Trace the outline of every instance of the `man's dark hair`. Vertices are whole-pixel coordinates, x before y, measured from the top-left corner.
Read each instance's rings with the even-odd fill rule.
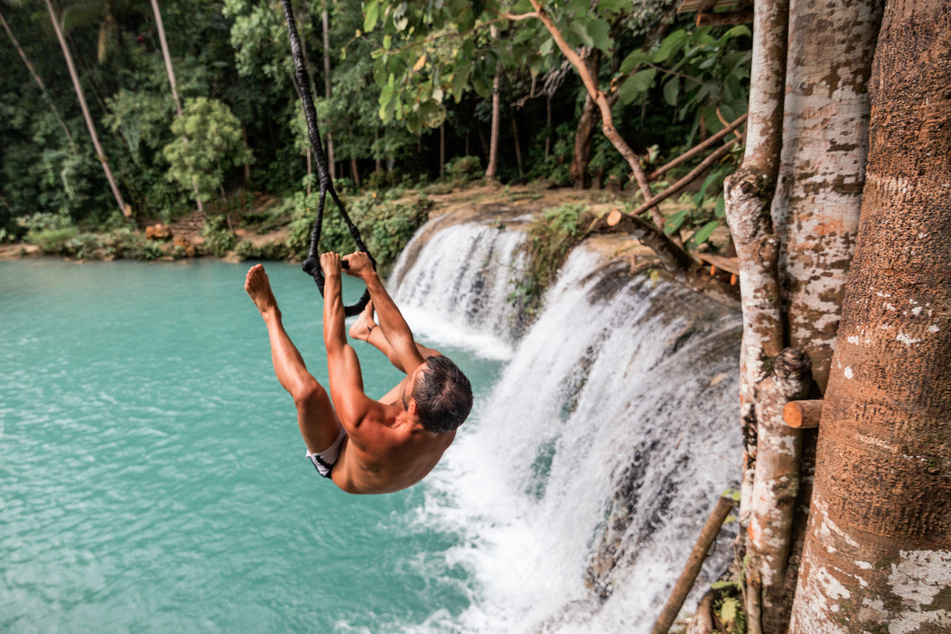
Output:
[[[417,405],[417,415],[422,426],[428,431],[438,433],[453,431],[465,421],[471,409],[473,401],[472,390],[469,380],[455,364],[445,356],[433,355],[426,360],[426,369],[418,378],[411,394]]]

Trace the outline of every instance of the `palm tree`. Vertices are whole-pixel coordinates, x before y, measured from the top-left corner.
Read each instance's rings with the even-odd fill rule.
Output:
[[[183,121],[183,112],[180,99],[177,90],[177,84],[165,34],[164,26],[157,0],[151,0],[151,3],[155,18],[163,56],[167,73],[171,88],[172,95],[174,99],[178,118]],[[198,194],[197,183],[193,183],[195,198],[199,211],[203,211],[203,204]],[[189,141],[183,132],[183,138],[186,143]]]
[[[71,147],[75,145],[75,141],[64,120],[59,110],[53,102],[48,93],[45,84],[36,71],[5,19],[2,13],[0,13],[0,22],[13,44],[31,75],[33,79],[40,89],[43,99],[48,104],[60,125]]]
[[[92,141],[95,149],[121,213],[128,218],[132,215],[131,207],[126,205],[118,188],[103,149],[100,143],[96,128],[83,93],[79,78],[68,46],[62,32],[57,15],[51,0],[45,0],[52,24],[65,58],[70,76]]]

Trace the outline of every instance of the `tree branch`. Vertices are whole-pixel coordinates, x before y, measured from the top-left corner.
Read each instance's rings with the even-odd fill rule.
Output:
[[[641,167],[637,156],[615,128],[611,111],[611,103],[605,93],[600,90],[596,80],[576,51],[569,45],[552,19],[544,10],[539,0],[530,0],[540,20],[549,32],[559,48],[578,73],[589,95],[598,106],[601,113],[603,133],[622,156],[631,169],[634,179],[646,200],[653,197],[646,174]],[[657,227],[656,232],[663,240],[653,237],[657,243],[669,242],[672,248],[681,252],[682,256],[670,261],[669,264],[673,265],[677,262],[691,262],[690,257],[663,234],[664,219],[655,205],[650,208],[652,218]],[[673,272],[685,269],[667,269]]]
[[[739,140],[734,138],[728,141],[705,159],[701,163],[685,176],[663,191],[645,202],[630,213],[633,215],[638,215],[657,205],[664,200],[681,191],[717,161],[729,152],[734,144]]]
[[[741,125],[747,120],[748,114],[745,114],[735,121],[703,142],[659,168],[649,175],[648,179],[652,182],[671,169],[687,161],[711,147]]]

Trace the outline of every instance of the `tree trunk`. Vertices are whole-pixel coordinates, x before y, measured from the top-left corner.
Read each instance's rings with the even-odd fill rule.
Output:
[[[38,87],[44,100],[50,108],[59,123],[70,146],[74,146],[75,142],[73,137],[66,124],[59,110],[48,94],[45,85],[22,48],[19,42],[8,25],[2,13],[0,13],[0,23],[3,27]]]
[[[500,128],[500,82],[502,69],[500,63],[496,69],[496,73],[493,81],[492,94],[492,112],[488,164],[485,175],[486,180],[492,182],[497,181],[497,166],[498,144]],[[493,27],[492,35],[494,39],[497,35]]]
[[[600,118],[600,109],[591,94],[586,94],[580,118],[575,132],[573,156],[569,171],[569,175],[577,189],[585,189],[588,185],[587,167],[590,160],[593,136]],[[601,56],[599,50],[595,49],[584,62],[588,72],[596,76],[600,65]]]
[[[569,171],[569,175],[577,189],[583,189],[588,186],[587,177],[587,167],[590,160],[592,141],[593,135],[600,117],[598,106],[590,95],[586,95],[578,125],[576,129],[572,161]]]
[[[69,49],[62,33],[56,13],[50,0],[45,1],[52,24],[65,58],[70,76],[94,147],[116,201],[123,216],[130,218],[132,214],[131,209],[127,207],[118,188],[104,152],[99,140],[95,125],[84,96],[79,78]]]
[[[769,505],[798,487],[798,467],[791,478],[786,462],[799,456],[799,443],[784,444],[783,438],[771,438],[770,433],[783,425],[781,418],[782,407],[757,407],[757,400],[773,391],[768,384],[761,395],[756,395],[759,384],[768,378],[768,364],[784,347],[777,265],[779,245],[770,217],[770,203],[775,187],[782,143],[783,98],[785,81],[788,4],[786,0],[762,0],[754,5],[753,53],[746,147],[742,167],[725,182],[725,210],[737,251],[741,282],[742,309],[744,328],[740,356],[740,384],[741,422],[745,441],[740,508],[740,525],[748,529],[748,548],[751,555],[747,568],[746,604],[751,633],[760,632],[764,589],[768,591],[776,582],[775,562],[781,560],[784,566],[789,540],[786,521],[752,522],[753,514],[765,519],[772,511]],[[770,444],[768,463],[760,464],[757,457],[758,445]],[[770,418],[759,421],[757,414]]]
[[[444,176],[445,166],[445,122],[440,124],[439,131],[440,136],[439,155],[439,172],[440,176]]]
[[[825,389],[835,341],[845,281],[857,231],[868,148],[869,103],[867,89],[875,43],[881,19],[881,0],[791,0],[785,110],[784,115],[784,144],[776,195],[772,207],[774,227],[782,239],[780,263],[785,304],[788,308],[790,345],[806,350],[812,360],[813,376],[821,391]]]
[[[180,120],[183,120],[183,112],[180,99],[177,90],[177,83],[164,29],[164,26],[157,0],[151,0],[152,9],[154,14],[162,52],[167,74],[170,84],[172,94],[176,107],[177,115]],[[193,177],[193,189],[198,210],[203,212],[203,204],[199,196],[197,183]],[[188,143],[187,135],[183,134],[183,138],[187,147]]]
[[[819,2],[815,0],[791,0],[782,157],[776,193],[771,210],[775,230],[781,240],[779,270],[783,297],[785,336],[788,344],[807,353],[812,363],[813,395],[818,398],[825,389],[838,326],[845,281],[857,231],[868,146],[869,105],[866,88],[881,14],[879,0]],[[783,497],[782,526],[785,537],[781,549],[767,555],[773,574],[770,587],[763,587],[763,632],[786,632],[793,603],[811,496],[817,431],[800,432],[776,421],[778,438],[785,438],[800,460],[797,492],[789,488],[789,507]]]
[[[519,140],[519,135],[517,123],[517,114],[513,109],[512,116],[512,122],[513,140],[517,163],[520,179],[524,179],[523,164],[521,148]]]
[[[329,25],[329,16],[325,5],[321,15],[322,26],[324,79],[325,97],[329,104],[331,97],[331,84],[330,75],[331,71],[330,58]],[[327,161],[331,178],[335,178],[335,170],[334,147],[332,136],[330,118],[325,123],[325,130]]]
[[[847,282],[842,317],[821,419],[813,501],[791,626],[793,633],[880,631],[930,633],[947,632],[951,617],[951,512],[951,364],[951,275],[951,197],[947,194],[951,178],[951,91],[951,7],[946,0],[890,0],[886,7],[872,73],[870,153],[856,250]]]
[[[551,96],[546,94],[546,132],[544,156],[545,160],[549,159],[552,134],[551,103]]]

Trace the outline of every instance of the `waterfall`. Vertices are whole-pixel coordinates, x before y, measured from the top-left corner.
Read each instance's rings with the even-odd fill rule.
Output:
[[[511,355],[513,340],[512,332],[518,329],[519,313],[508,299],[512,291],[513,271],[521,267],[522,258],[518,248],[525,236],[520,232],[476,223],[468,223],[439,228],[444,218],[437,218],[422,228],[403,252],[390,278],[398,283],[393,296],[412,326],[443,343],[470,346],[485,356],[504,359]]]
[[[418,249],[414,262],[403,262],[396,294],[401,307],[438,313],[438,321],[490,339],[492,346],[510,345],[515,350],[486,403],[482,401],[427,484],[427,500],[419,521],[459,534],[461,543],[447,552],[447,564],[462,566],[475,577],[471,606],[461,615],[433,625],[440,631],[489,632],[648,632],[679,574],[706,517],[722,491],[738,484],[741,440],[738,422],[738,353],[742,322],[737,314],[707,298],[670,283],[630,275],[626,262],[609,262],[583,246],[574,250],[546,297],[544,312],[517,343],[503,335],[514,317],[504,301],[513,288],[508,268],[516,263],[521,234],[473,224],[446,227]],[[685,609],[692,612],[702,591],[729,565],[735,523],[722,530]],[[476,348],[486,342],[469,338]]]

